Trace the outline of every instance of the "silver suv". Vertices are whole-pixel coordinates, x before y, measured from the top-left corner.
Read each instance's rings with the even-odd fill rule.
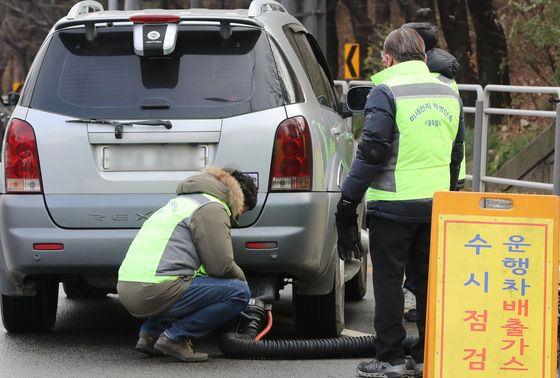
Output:
[[[258,203],[255,209],[244,215],[231,233],[237,261],[248,276],[253,293],[273,300],[286,284],[292,283],[297,330],[304,336],[337,336],[344,326],[344,297],[361,299],[365,292],[366,259],[343,264],[337,256],[334,214],[341,185],[353,158],[353,138],[324,57],[315,39],[275,1],[254,0],[248,10],[171,10],[105,11],[97,1],[81,1],[51,29],[35,59],[3,140],[0,174],[0,283],[3,324],[9,332],[48,331],[55,325],[59,282],[69,297],[104,295],[115,291],[117,270],[133,237],[150,214],[174,196],[177,183],[211,164],[238,169],[251,175],[258,185]]]

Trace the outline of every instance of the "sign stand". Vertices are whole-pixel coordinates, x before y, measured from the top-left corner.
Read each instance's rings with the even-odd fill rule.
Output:
[[[556,376],[558,304],[558,245],[560,206],[560,197],[548,195],[536,195],[460,192],[439,192],[434,195],[432,222],[424,376],[430,378],[493,378],[497,377],[534,378],[551,378]]]

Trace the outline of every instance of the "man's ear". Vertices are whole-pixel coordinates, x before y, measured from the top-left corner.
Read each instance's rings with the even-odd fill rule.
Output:
[[[395,60],[393,56],[389,54],[386,54],[386,58],[387,66],[385,67],[390,67],[394,65],[395,64]]]

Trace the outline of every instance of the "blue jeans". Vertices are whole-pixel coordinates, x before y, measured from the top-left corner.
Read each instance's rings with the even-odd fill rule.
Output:
[[[202,337],[210,333],[239,313],[248,304],[251,294],[247,283],[234,279],[225,279],[209,277],[195,277],[187,289],[172,307],[166,312],[156,317],[147,319],[140,327],[140,335],[150,334],[158,336],[165,331],[166,336],[174,340]]]

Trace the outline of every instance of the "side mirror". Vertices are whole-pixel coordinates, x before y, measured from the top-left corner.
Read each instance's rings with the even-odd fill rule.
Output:
[[[367,101],[367,97],[370,92],[372,88],[371,86],[357,86],[349,89],[346,98],[346,103],[349,110],[353,112],[360,112],[364,110]]]
[[[16,92],[9,92],[7,98],[7,106],[16,106],[19,100],[20,96],[20,94]]]
[[[345,119],[353,116],[353,112],[348,108],[346,99],[343,100],[339,102],[339,107],[338,112],[343,119]]]

